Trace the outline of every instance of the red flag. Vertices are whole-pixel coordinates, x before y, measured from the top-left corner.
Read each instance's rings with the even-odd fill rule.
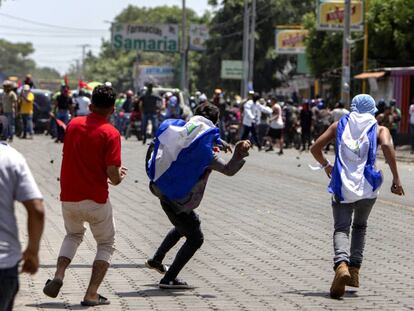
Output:
[[[69,83],[67,75],[65,75],[64,78],[64,82],[66,87],[69,89]]]

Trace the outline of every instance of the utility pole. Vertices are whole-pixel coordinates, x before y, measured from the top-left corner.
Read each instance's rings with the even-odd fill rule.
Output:
[[[249,88],[254,89],[253,86],[254,66],[254,60],[255,40],[255,32],[256,12],[256,0],[252,0],[252,7],[251,24],[249,46],[249,65],[248,84]]]
[[[368,16],[369,4],[369,0],[365,0],[365,6],[364,10],[365,14],[364,21],[364,41],[363,60],[363,72],[366,72],[368,69]],[[366,87],[367,85],[367,80],[363,78],[362,83],[362,93],[366,93],[367,89]]]
[[[182,33],[181,55],[181,87],[182,91],[186,91],[188,89],[187,86],[187,42],[186,38],[187,34],[186,29],[186,0],[182,0],[182,29],[181,33]]]
[[[242,53],[243,75],[241,83],[241,94],[242,98],[246,98],[247,97],[247,93],[248,87],[247,89],[248,82],[249,64],[248,59],[249,61],[249,27],[250,29],[249,22],[249,13],[248,0],[244,0],[244,9],[243,32],[243,49]]]
[[[342,64],[342,69],[341,92],[341,99],[345,107],[349,107],[350,99],[350,73],[351,69],[350,62],[350,31],[351,9],[351,0],[344,0],[345,4],[344,9],[344,18],[343,41]]]
[[[79,46],[82,48],[82,56],[81,71],[80,76],[83,81],[84,79],[85,66],[84,63],[85,65],[86,52],[86,48],[91,46],[88,44],[83,44]]]

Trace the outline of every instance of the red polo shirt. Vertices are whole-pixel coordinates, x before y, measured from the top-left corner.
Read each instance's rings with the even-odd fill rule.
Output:
[[[60,179],[61,189],[60,199],[64,202],[78,202],[84,200],[92,200],[101,204],[106,203],[109,194],[108,189],[107,175],[106,171],[108,166],[121,166],[121,149],[120,134],[108,121],[105,117],[95,113],[92,113],[87,116],[74,118],[68,125],[65,134],[63,150],[63,156]]]

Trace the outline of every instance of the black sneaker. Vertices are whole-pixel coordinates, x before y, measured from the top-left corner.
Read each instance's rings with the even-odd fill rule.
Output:
[[[155,270],[161,274],[165,274],[168,270],[168,266],[161,263],[152,259],[148,259],[145,263],[145,265],[147,268]]]
[[[175,280],[171,281],[167,281],[163,279],[161,280],[159,284],[159,288],[164,289],[191,289],[191,287],[184,281],[177,278]]]

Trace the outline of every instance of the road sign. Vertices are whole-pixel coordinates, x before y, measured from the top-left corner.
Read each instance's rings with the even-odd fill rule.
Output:
[[[161,52],[179,52],[178,25],[173,24],[153,25],[141,25],[122,23],[113,24],[111,30],[112,47],[116,49],[144,51]]]
[[[308,34],[308,31],[304,29],[277,29],[275,37],[276,53],[279,54],[300,54],[305,53],[305,39]]]
[[[207,25],[191,24],[190,23],[189,44],[189,49],[191,50],[200,51],[204,51],[205,49],[205,43],[209,38],[209,34]]]
[[[317,11],[317,23],[318,30],[330,30],[334,31],[343,30],[344,18],[344,1],[336,0],[319,0]],[[351,25],[350,27],[351,31],[363,31],[363,23],[364,9],[363,2],[355,0],[351,2]]]
[[[241,60],[222,60],[221,67],[221,78],[224,79],[232,79],[239,80],[243,79],[243,64]]]

